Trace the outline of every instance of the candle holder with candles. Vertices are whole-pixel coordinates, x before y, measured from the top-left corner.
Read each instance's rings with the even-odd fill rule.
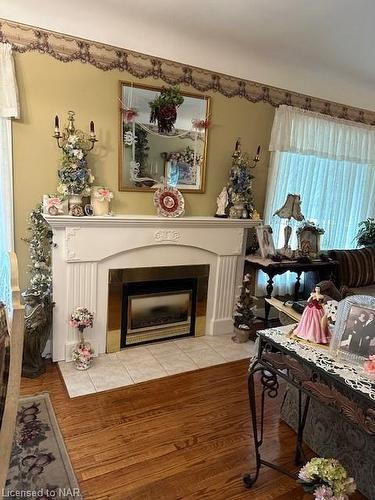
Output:
[[[254,202],[252,190],[252,181],[254,177],[251,173],[251,169],[255,168],[260,159],[260,147],[259,145],[255,156],[252,158],[246,153],[241,153],[241,148],[240,139],[238,139],[232,157],[232,167],[230,173],[230,177],[227,189],[229,200],[229,218],[242,219],[252,218],[254,212]]]
[[[75,114],[73,111],[68,111],[68,124],[61,133],[60,129],[58,116],[55,117],[55,127],[53,136],[56,140],[58,146],[62,151],[61,167],[58,171],[59,183],[57,190],[60,194],[69,198],[69,207],[70,213],[75,213],[72,208],[80,205],[83,196],[89,196],[91,191],[91,185],[94,179],[87,165],[87,153],[92,150],[97,141],[95,133],[94,121],[90,121],[90,134],[85,133],[81,130],[74,128]]]

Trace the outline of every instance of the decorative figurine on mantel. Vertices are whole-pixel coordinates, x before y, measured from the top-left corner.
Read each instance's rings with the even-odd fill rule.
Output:
[[[251,174],[250,169],[253,169],[259,161],[260,147],[259,145],[255,157],[251,160],[247,153],[241,154],[241,148],[240,139],[237,139],[235,149],[232,156],[232,167],[230,173],[230,178],[227,187],[229,198],[229,217],[237,219],[246,219],[251,218],[254,210],[254,202],[252,190],[252,179],[255,177]]]
[[[57,190],[59,194],[69,198],[69,209],[71,215],[83,215],[82,200],[82,196],[89,196],[91,191],[91,185],[94,179],[89,168],[87,166],[87,153],[93,149],[96,142],[95,126],[93,121],[90,122],[90,131],[89,135],[74,127],[75,115],[74,111],[68,111],[68,123],[63,132],[60,132],[59,123],[59,117],[55,116],[55,129],[53,137],[56,139],[58,147],[62,150],[63,155],[61,163],[61,167],[58,171],[59,183]]]
[[[295,329],[293,334],[299,338],[320,344],[328,344],[330,336],[328,328],[326,323],[323,319],[325,312],[323,307],[324,301],[324,297],[321,293],[320,287],[316,285],[314,292],[311,293],[306,307],[303,312],[302,316],[299,323]]]
[[[228,196],[228,192],[226,187],[223,187],[223,188],[216,200],[217,202],[217,210],[215,214],[215,217],[222,218],[226,218],[228,217],[226,211],[229,201]]]

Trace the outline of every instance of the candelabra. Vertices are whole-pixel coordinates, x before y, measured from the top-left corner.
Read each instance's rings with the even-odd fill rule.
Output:
[[[232,156],[233,160],[233,165],[240,165],[244,167],[252,169],[255,168],[260,159],[260,144],[257,149],[256,154],[252,160],[247,153],[241,153],[241,149],[240,138],[238,138],[236,142],[235,149]]]
[[[54,132],[53,137],[56,139],[58,147],[62,149],[64,139],[66,139],[66,135],[60,132],[59,123],[59,118],[56,114],[54,125]],[[68,111],[68,124],[66,128],[66,133],[68,137],[74,135],[76,131],[75,124],[74,126],[75,115],[75,111]],[[85,151],[87,152],[91,151],[94,147],[95,143],[99,141],[96,138],[94,121],[90,121],[90,134],[88,139],[91,143],[91,146]]]

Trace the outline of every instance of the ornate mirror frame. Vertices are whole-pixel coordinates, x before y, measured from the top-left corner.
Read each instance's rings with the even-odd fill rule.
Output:
[[[153,192],[162,184],[158,183],[151,187],[140,187],[127,185],[124,176],[124,141],[123,136],[124,132],[123,128],[124,124],[123,115],[123,87],[128,86],[134,89],[142,89],[151,91],[160,92],[163,86],[155,86],[137,83],[121,80],[119,83],[119,100],[120,104],[119,109],[119,134],[118,136],[119,146],[118,181],[118,190],[124,192]],[[205,192],[205,188],[207,161],[208,137],[208,128],[205,130],[204,147],[200,172],[201,180],[199,189],[191,188],[185,188],[178,185],[178,189],[183,192],[194,193],[201,194]],[[204,100],[206,103],[206,108],[205,119],[208,120],[210,113],[211,96],[181,91],[182,96]]]

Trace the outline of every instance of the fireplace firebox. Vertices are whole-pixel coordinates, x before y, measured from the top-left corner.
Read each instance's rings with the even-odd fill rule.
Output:
[[[205,334],[208,285],[210,265],[198,265],[149,267],[139,268],[115,269],[109,270],[108,303],[107,332],[107,352],[115,352],[123,348],[139,344],[187,336],[200,336]]]
[[[121,348],[131,345],[146,343],[152,341],[163,340],[176,337],[194,336],[196,309],[197,278],[192,278],[183,279],[165,280],[125,283],[123,285],[122,317],[121,334]]]

